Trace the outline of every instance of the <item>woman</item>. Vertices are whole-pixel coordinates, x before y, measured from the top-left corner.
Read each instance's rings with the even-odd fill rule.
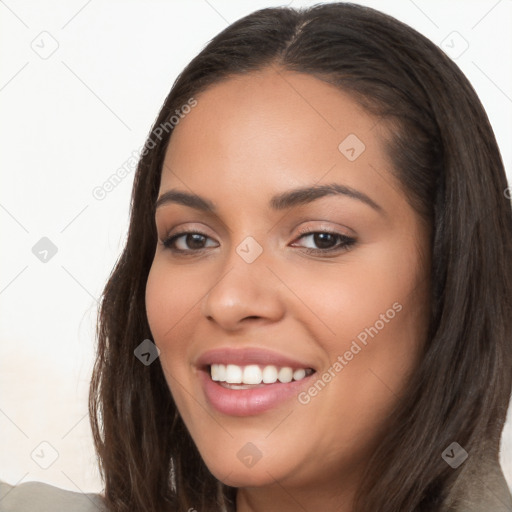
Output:
[[[139,167],[134,188],[132,219],[126,248],[107,286],[100,319],[99,351],[91,396],[93,425],[105,476],[107,501],[113,510],[298,510],[446,510],[485,499],[494,511],[511,506],[508,493],[499,498],[490,490],[491,472],[499,474],[498,445],[511,390],[510,291],[512,226],[504,172],[489,123],[473,90],[454,64],[432,43],[393,19],[363,7],[331,3],[300,12],[289,9],[266,9],[240,20],[216,37],[183,71],[164,104]],[[146,366],[131,354],[144,339],[153,340],[161,353],[157,362]]]
[[[328,4],[300,11],[286,8],[260,10],[233,24],[212,40],[176,80],[148,138],[135,178],[128,242],[105,289],[99,320],[99,346],[90,397],[92,428],[105,482],[105,508],[112,511],[212,511],[329,510],[359,512],[512,510],[512,500],[499,465],[499,444],[511,391],[512,216],[503,166],[486,114],[464,75],[435,45],[409,27],[374,10],[349,4]]]

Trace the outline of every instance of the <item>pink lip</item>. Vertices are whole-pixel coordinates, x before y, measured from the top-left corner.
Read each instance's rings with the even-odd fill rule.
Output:
[[[200,356],[196,363],[201,384],[207,400],[213,408],[224,414],[232,416],[250,416],[259,414],[274,408],[291,399],[295,399],[303,388],[307,387],[315,373],[298,381],[293,381],[289,383],[283,383],[267,384],[257,388],[236,390],[226,388],[211,379],[209,368],[210,364],[235,364],[243,366],[251,364],[266,365],[272,365],[280,367],[303,368],[312,368],[310,364],[297,361],[274,352],[258,349],[232,349],[228,348],[208,351]]]
[[[250,416],[259,414],[276,407],[291,399],[296,399],[301,390],[307,386],[315,373],[299,381],[293,381],[289,383],[283,383],[267,384],[261,387],[250,389],[244,389],[236,390],[225,388],[218,383],[211,380],[208,370],[199,372],[201,383],[208,402],[218,411],[224,414],[232,416]]]

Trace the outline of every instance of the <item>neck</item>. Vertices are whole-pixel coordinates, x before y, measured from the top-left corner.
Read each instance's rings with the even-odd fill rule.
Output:
[[[236,500],[236,512],[269,512],[273,511],[286,512],[308,511],[319,510],[342,512],[352,512],[355,493],[355,482],[341,479],[335,483],[316,483],[310,486],[289,487],[277,481],[271,485],[258,488],[240,488],[237,493]]]

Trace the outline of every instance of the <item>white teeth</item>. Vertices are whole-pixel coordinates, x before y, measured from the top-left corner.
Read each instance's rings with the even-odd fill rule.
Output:
[[[213,381],[221,381],[221,382],[226,380],[226,369],[225,365],[221,364],[213,364],[215,365],[211,365],[211,377]]]
[[[294,370],[289,367],[285,367],[279,368],[272,365],[268,365],[262,368],[257,365],[248,365],[244,367],[232,364],[225,365],[223,364],[212,364],[210,368],[212,381],[225,382],[229,384],[235,384],[258,385],[262,383],[267,384],[272,384],[278,381],[282,383],[288,383],[294,380],[296,381],[301,380],[313,372],[309,369],[298,369]]]
[[[256,365],[249,365],[244,368],[243,373],[243,384],[260,384],[262,381],[262,370]]]
[[[293,370],[288,367],[284,367],[280,369],[278,374],[278,378],[281,383],[287,383],[292,381],[293,377]]]
[[[221,381],[225,381],[226,379],[226,366],[222,364],[218,364],[220,365],[215,365],[219,368],[217,370],[218,380]]]
[[[230,383],[238,384],[242,383],[242,369],[241,367],[236,365],[228,364],[226,367],[226,377],[225,382]]]
[[[267,384],[276,382],[278,377],[278,371],[276,367],[274,366],[266,366],[263,371],[263,382]]]
[[[295,370],[293,374],[293,380],[298,381],[298,380],[302,380],[306,375],[306,370],[304,369],[297,369],[299,370]]]

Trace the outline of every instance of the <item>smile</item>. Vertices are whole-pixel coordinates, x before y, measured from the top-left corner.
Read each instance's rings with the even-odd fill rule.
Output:
[[[206,402],[216,411],[228,416],[254,416],[284,406],[295,406],[298,394],[308,386],[315,369],[305,360],[301,361],[278,353],[261,349],[242,349],[226,348],[208,351],[202,354],[195,363]]]

